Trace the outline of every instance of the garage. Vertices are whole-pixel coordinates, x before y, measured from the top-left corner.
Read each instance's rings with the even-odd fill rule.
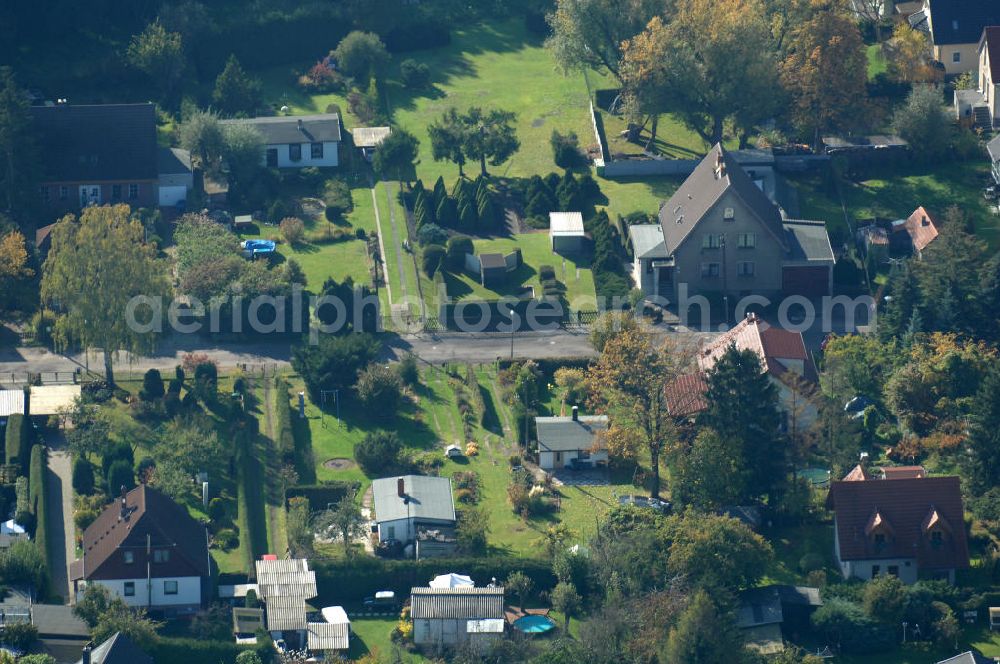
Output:
[[[179,202],[187,200],[187,188],[184,186],[161,186],[159,188],[159,206],[164,207],[171,207],[176,206]]]
[[[158,150],[158,169],[159,173],[158,188],[158,203],[160,207],[174,207],[187,199],[189,190],[193,189],[193,174],[190,152],[177,148],[164,148]]]
[[[825,264],[819,266],[785,266],[782,270],[782,290],[787,295],[800,295],[808,297],[818,297],[830,294],[830,284],[831,268]]]

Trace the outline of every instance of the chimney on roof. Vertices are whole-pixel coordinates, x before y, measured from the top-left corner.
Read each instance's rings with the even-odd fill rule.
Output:
[[[125,486],[121,484],[120,489],[120,497],[121,517],[124,519],[127,515],[127,491]]]
[[[925,215],[921,217],[921,225],[924,226],[928,226],[930,223],[929,218]]]
[[[297,124],[298,128],[300,131],[303,130],[303,121],[301,118],[297,120]]]
[[[572,410],[572,420],[574,421],[578,421],[578,406],[573,405]]]
[[[404,480],[401,476],[397,481],[397,491],[398,497],[402,498],[405,497],[405,485]]]
[[[716,179],[721,179],[725,174],[725,162],[723,158],[721,147],[718,152],[716,157],[715,172]]]
[[[81,655],[81,664],[91,664],[91,645],[88,643],[83,649]]]

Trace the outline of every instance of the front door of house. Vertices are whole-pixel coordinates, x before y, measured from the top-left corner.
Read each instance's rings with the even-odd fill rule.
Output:
[[[268,148],[266,152],[266,166],[270,168],[276,168],[278,165],[278,152],[276,148]]]
[[[82,185],[79,187],[80,203],[81,208],[91,205],[100,205],[101,201],[101,190],[99,185]]]

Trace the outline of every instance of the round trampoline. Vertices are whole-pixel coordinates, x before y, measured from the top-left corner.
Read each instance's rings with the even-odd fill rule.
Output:
[[[555,628],[555,622],[549,617],[542,615],[527,615],[516,620],[513,624],[514,628],[526,634],[543,634]]]
[[[830,471],[822,468],[808,468],[796,472],[796,476],[809,482],[814,487],[821,488],[829,486],[830,480]]]

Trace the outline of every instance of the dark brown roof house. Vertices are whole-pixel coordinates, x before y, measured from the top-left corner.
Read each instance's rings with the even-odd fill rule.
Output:
[[[71,577],[77,593],[81,593],[87,583],[101,583],[131,606],[182,613],[202,606],[210,571],[207,529],[188,514],[187,510],[156,489],[141,484],[127,493],[123,486],[121,497],[106,508],[83,534],[83,556],[71,565]]]
[[[841,481],[832,482],[826,504],[835,514],[835,556],[845,578],[869,579],[884,574],[894,575],[906,583],[914,583],[919,576],[945,579],[954,584],[956,570],[969,567],[968,546],[959,478],[955,476],[928,477],[920,467],[900,467],[875,475],[858,465]]]

